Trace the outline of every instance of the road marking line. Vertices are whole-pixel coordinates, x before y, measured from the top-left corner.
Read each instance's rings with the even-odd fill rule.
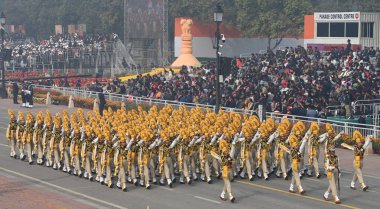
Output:
[[[221,202],[217,201],[202,197],[198,196],[192,196],[195,198],[207,201],[218,204],[221,204]]]
[[[55,185],[56,184],[49,183],[39,179],[25,175],[21,173],[6,169],[7,168],[0,167],[0,170],[13,174],[17,175],[30,180],[46,185],[72,194],[75,195],[80,196],[93,201],[106,205],[117,208],[122,209],[128,209],[128,208],[121,206],[105,201],[89,196],[66,188]]]
[[[291,193],[288,191],[265,186],[248,182],[242,181],[237,180],[236,182],[242,184],[248,185],[259,188],[269,190],[278,192],[283,193],[289,195],[297,196],[302,198],[309,199],[321,202],[330,204],[334,204],[335,206],[335,203],[327,201],[326,201],[322,199],[317,198],[305,195],[301,195],[296,193]],[[359,209],[361,208],[349,205],[344,204],[340,204],[336,206],[339,206],[352,209]]]

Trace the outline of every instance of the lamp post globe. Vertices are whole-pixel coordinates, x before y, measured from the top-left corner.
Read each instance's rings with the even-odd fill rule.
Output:
[[[216,8],[214,12],[214,22],[219,22],[219,23],[223,21],[223,16],[224,12],[222,7],[220,3],[219,2],[216,6]]]

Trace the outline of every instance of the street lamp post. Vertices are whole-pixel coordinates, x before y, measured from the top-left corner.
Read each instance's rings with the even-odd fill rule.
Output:
[[[216,6],[216,10],[214,12],[214,22],[216,22],[217,26],[217,30],[215,35],[216,39],[216,47],[215,45],[216,53],[216,57],[217,59],[216,64],[217,64],[215,77],[216,99],[216,103],[215,112],[218,113],[220,108],[220,87],[219,83],[220,67],[220,54],[221,56],[220,49],[220,44],[221,36],[222,36],[220,32],[220,25],[223,19],[223,16],[224,12],[222,8],[220,3],[219,2]]]
[[[1,12],[0,19],[0,24],[1,32],[0,30],[1,36],[1,54],[0,52],[1,58],[0,56],[1,60],[1,74],[2,72],[1,77],[2,81],[1,86],[1,98],[7,98],[7,94],[5,86],[5,67],[4,63],[5,53],[6,53],[4,49],[4,39],[5,31],[4,27],[6,22],[6,17],[3,12]]]

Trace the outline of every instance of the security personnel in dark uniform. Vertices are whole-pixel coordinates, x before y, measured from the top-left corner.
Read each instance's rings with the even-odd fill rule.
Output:
[[[12,88],[13,98],[14,104],[19,104],[17,100],[18,100],[18,86],[17,82],[14,82]]]

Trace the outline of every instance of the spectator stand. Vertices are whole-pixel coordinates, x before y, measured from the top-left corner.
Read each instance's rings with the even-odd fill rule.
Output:
[[[80,74],[87,74],[96,72],[108,76],[114,76],[114,73],[120,74],[125,73],[133,68],[134,63],[121,41],[118,39],[116,34],[102,35],[84,35],[84,37],[79,37],[75,34],[66,34],[62,35],[51,36],[49,40],[43,40],[39,42],[35,42],[8,40],[7,48],[11,48],[9,58],[5,63],[7,71],[18,72],[20,71],[25,72],[37,70],[46,70],[52,73],[58,70],[66,73],[68,69],[74,69]]]

